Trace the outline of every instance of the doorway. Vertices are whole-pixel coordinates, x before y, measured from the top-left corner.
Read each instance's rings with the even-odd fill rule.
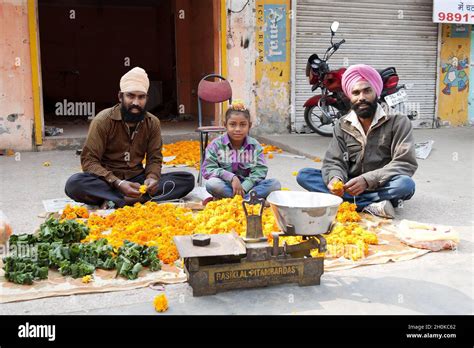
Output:
[[[219,65],[215,55],[216,42],[219,38],[215,16],[209,14],[215,13],[217,0],[138,0],[133,2],[122,0],[39,0],[38,5],[45,132],[47,136],[85,136],[91,119],[102,110],[118,103],[119,78],[133,67],[140,66],[146,70],[150,81],[148,109],[164,123],[174,120],[173,127],[197,121],[196,89],[200,78],[208,73],[215,72]],[[178,17],[183,8],[185,13],[184,21]],[[55,134],[60,128],[64,133]]]

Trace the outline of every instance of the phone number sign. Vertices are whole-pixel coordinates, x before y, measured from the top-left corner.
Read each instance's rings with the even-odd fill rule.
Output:
[[[434,0],[433,5],[433,22],[437,23],[470,24],[474,24],[474,0],[461,1],[443,0]]]

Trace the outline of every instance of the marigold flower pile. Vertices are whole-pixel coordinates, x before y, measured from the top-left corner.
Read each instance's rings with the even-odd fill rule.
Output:
[[[105,237],[114,248],[122,246],[124,239],[138,244],[158,247],[158,256],[163,262],[168,264],[177,260],[179,256],[175,245],[172,239],[174,235],[188,235],[194,233],[195,225],[192,210],[171,204],[159,204],[152,202],[148,202],[144,204],[137,203],[133,206],[127,206],[119,209],[104,218],[93,213],[88,221],[88,226],[90,230],[89,235],[81,242],[90,242]]]
[[[214,234],[235,232],[241,236],[245,236],[246,226],[246,219],[242,205],[243,197],[237,196],[232,198],[209,202],[203,211],[194,214],[190,209],[171,204],[158,204],[150,201],[144,204],[137,203],[133,206],[128,206],[118,209],[110,215],[103,217],[92,213],[87,222],[90,232],[83,242],[89,242],[105,237],[114,248],[120,247],[125,240],[148,246],[157,246],[160,260],[168,264],[175,262],[180,257],[173,241],[174,235],[190,235],[194,233]],[[324,235],[327,241],[327,257],[338,257],[342,256],[355,260],[365,257],[368,253],[368,244],[378,244],[377,235],[364,229],[356,223],[362,219],[355,210],[356,206],[349,203],[342,203],[336,217],[338,222],[331,233]],[[279,230],[276,220],[270,208],[264,208],[262,215],[262,227],[264,235],[268,238],[268,242],[272,243],[271,233]],[[303,241],[301,236],[280,237],[280,243],[296,244]],[[246,205],[250,214],[258,214],[260,206]],[[317,250],[313,250],[312,256],[321,256]]]
[[[165,144],[163,147],[162,153],[164,157],[171,156],[177,156],[172,160],[165,163],[168,165],[181,165],[183,164],[192,167],[194,167],[199,170],[200,166],[200,156],[199,141],[191,141],[179,141],[175,143]]]
[[[339,207],[336,217],[337,222],[330,234],[324,234],[327,242],[327,256],[337,258],[342,256],[348,259],[357,260],[368,256],[370,244],[378,244],[378,240],[377,235],[373,232],[367,231],[356,222],[361,221],[361,217],[356,210],[356,205],[348,202],[343,202]]]
[[[336,221],[340,223],[353,222],[357,222],[361,221],[361,216],[357,213],[356,208],[357,208],[356,204],[352,204],[348,202],[343,202],[339,207],[336,217]]]
[[[163,157],[176,156],[173,160],[167,162],[164,164],[171,165],[184,165],[194,167],[198,170],[200,169],[200,156],[199,141],[188,140],[190,141],[180,141],[173,143],[163,145],[162,153]],[[273,153],[281,153],[284,151],[276,146],[271,145],[261,144],[263,148],[263,153],[269,156],[267,158],[273,158]],[[146,158],[141,162],[146,166]]]
[[[67,204],[62,213],[60,219],[66,219],[71,220],[79,218],[86,218],[86,220],[89,216],[89,212],[88,209],[84,206],[73,206],[69,204]]]
[[[82,242],[89,242],[105,237],[114,248],[120,247],[125,240],[149,246],[157,246],[159,251],[158,257],[165,263],[172,263],[178,259],[179,255],[173,240],[174,235],[189,235],[195,233],[205,233],[210,234],[235,232],[242,236],[246,233],[246,220],[242,205],[242,196],[237,196],[232,199],[225,199],[208,203],[205,209],[194,215],[192,210],[171,204],[158,204],[150,201],[144,204],[137,203],[132,207],[128,206],[119,209],[104,218],[93,213],[88,220],[90,233]],[[273,214],[269,208],[265,208],[262,216],[263,228],[265,235],[278,230]],[[259,206],[249,206],[249,212],[253,210],[254,214],[258,213]]]
[[[227,233],[233,230],[241,236],[245,236],[246,228],[246,219],[242,204],[243,198],[239,195],[231,199],[229,198],[216,201],[212,201],[207,204],[205,209],[197,214],[195,218],[196,224],[195,229],[196,233],[207,233],[211,234],[222,233]],[[273,232],[279,230],[272,212],[270,208],[264,208],[262,215],[262,229],[265,236],[269,235]],[[247,205],[248,215],[259,214],[260,205]]]

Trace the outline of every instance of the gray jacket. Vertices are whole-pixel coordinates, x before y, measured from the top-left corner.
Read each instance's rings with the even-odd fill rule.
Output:
[[[399,175],[413,176],[418,166],[415,154],[415,147],[411,122],[405,115],[386,115],[379,104],[377,112],[383,115],[376,124],[371,127],[365,139],[361,133],[348,119],[350,114],[343,117],[336,123],[332,140],[323,161],[322,171],[323,179],[326,185],[335,176],[340,177],[345,182],[362,174],[368,184],[368,189],[373,190],[383,185],[394,176]]]

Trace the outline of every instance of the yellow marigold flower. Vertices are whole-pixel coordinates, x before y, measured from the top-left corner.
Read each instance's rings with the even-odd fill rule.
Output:
[[[359,214],[358,214],[356,210],[357,206],[348,202],[343,202],[339,207],[336,217],[337,221],[342,223],[349,222],[357,222],[361,220],[361,218]]]
[[[141,185],[139,189],[139,191],[141,194],[145,194],[147,192],[148,186],[146,185]]]
[[[48,167],[52,164],[48,161],[44,161],[46,162],[43,162],[43,166],[46,167]]]
[[[166,297],[165,294],[162,294],[155,297],[153,302],[155,310],[158,312],[165,312],[168,308],[168,302]]]
[[[92,279],[92,275],[85,275],[87,276],[83,276],[82,279],[82,283],[86,283],[86,284],[92,281],[93,277]]]
[[[77,217],[77,216],[73,211],[72,213],[68,213],[65,217],[66,219],[71,220],[76,219]]]
[[[233,99],[230,108],[234,110],[242,111],[246,110],[245,104],[244,104],[243,100],[239,99]]]
[[[337,223],[331,233],[324,235],[327,242],[327,256],[337,258],[343,256],[348,259],[356,261],[369,255],[369,244],[378,244],[378,240],[377,235],[373,232],[367,231],[358,224],[354,222],[350,222],[346,223]]]
[[[342,181],[338,181],[336,182],[335,182],[333,186],[334,190],[335,190],[339,191],[344,189],[344,185]]]
[[[293,171],[292,174],[293,176],[297,176],[298,172],[299,171]]]

